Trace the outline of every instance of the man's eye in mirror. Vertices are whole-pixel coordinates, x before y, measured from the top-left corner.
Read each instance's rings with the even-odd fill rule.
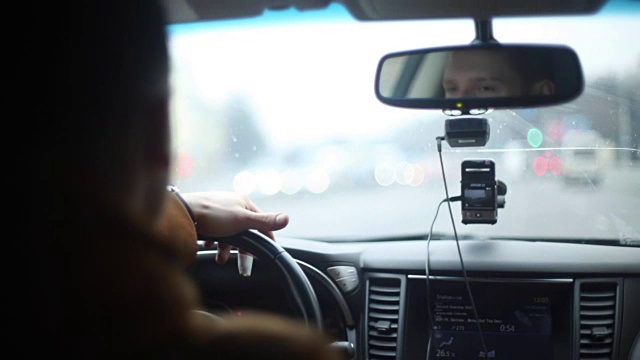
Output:
[[[506,96],[508,90],[502,83],[495,81],[494,82],[488,81],[482,81],[479,83],[476,81],[461,81],[459,85],[443,84],[443,93],[445,98],[458,98],[481,97],[487,97]]]
[[[442,76],[444,93],[444,98],[502,97],[549,95],[553,94],[553,78],[552,63],[544,52],[537,52],[506,48],[505,49],[469,50],[452,51],[447,52]],[[533,85],[541,82],[552,84],[544,89]],[[448,91],[451,83],[458,84],[454,92]]]
[[[583,78],[578,58],[574,51],[568,48],[556,46],[488,45],[483,46],[473,45],[453,48],[441,48],[410,51],[387,55],[380,62],[376,79],[376,94],[380,100],[391,105],[424,108],[446,108],[447,100],[459,100],[482,99],[484,106],[491,107],[491,98],[501,99],[496,103],[501,106],[517,106],[558,103],[578,96],[583,88]]]

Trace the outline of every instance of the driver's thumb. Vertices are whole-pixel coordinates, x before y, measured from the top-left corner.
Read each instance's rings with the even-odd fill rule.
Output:
[[[260,231],[272,231],[279,230],[287,226],[289,222],[289,218],[287,214],[283,213],[251,213],[251,218],[253,225],[252,227]]]

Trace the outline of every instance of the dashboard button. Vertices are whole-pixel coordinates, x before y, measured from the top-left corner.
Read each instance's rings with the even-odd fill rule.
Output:
[[[356,288],[359,284],[359,280],[357,276],[349,276],[336,280],[336,282],[338,286],[343,292],[347,292],[352,290]]]
[[[335,266],[327,268],[327,271],[332,278],[337,281],[338,280],[345,277],[352,276],[357,276],[357,270],[352,266]]]

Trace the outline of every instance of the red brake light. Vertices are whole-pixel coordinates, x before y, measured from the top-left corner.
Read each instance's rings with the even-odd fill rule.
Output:
[[[533,164],[533,168],[535,173],[539,176],[543,176],[549,169],[549,165],[547,159],[543,156],[539,156],[534,159]]]

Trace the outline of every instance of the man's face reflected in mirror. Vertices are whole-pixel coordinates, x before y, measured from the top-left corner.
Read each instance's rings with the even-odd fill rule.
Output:
[[[527,69],[517,64],[517,60],[508,51],[492,50],[474,50],[470,51],[456,51],[451,53],[446,62],[442,82],[445,98],[470,98],[549,95],[554,93],[554,83],[549,79],[536,77],[526,73]]]

